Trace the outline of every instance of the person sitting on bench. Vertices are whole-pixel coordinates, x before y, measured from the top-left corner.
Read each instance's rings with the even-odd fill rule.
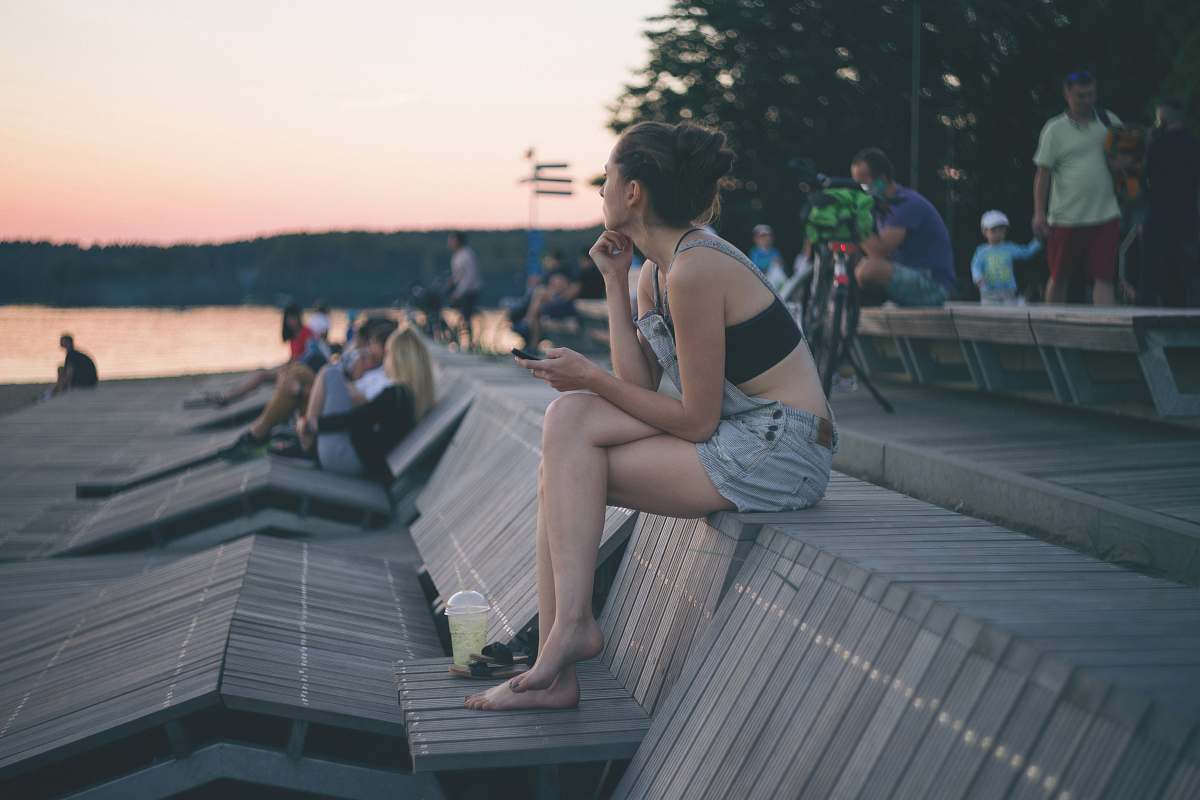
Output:
[[[273,394],[260,414],[232,445],[222,453],[227,458],[239,458],[252,456],[270,440],[272,432],[276,427],[288,422],[295,412],[305,410],[318,372],[325,365],[327,358],[326,351],[317,346],[318,339],[310,339],[310,348],[302,360],[287,364],[279,369]],[[372,329],[387,325],[389,332],[395,329],[396,323],[389,318],[375,317],[366,320],[355,337],[356,346],[342,353],[340,364],[342,369],[348,371],[352,369],[356,358],[365,346]]]
[[[718,184],[730,170],[734,159],[722,133],[690,124],[644,122],[625,130],[611,153],[601,191],[605,229],[590,252],[606,279],[614,374],[565,347],[550,350],[542,360],[517,359],[517,363],[564,394],[552,401],[544,416],[536,545],[539,640],[536,663],[525,673],[464,701],[470,709],[571,708],[580,700],[575,664],[600,654],[605,642],[592,613],[593,581],[607,504],[672,517],[698,518],[720,510],[781,511],[810,507],[822,498],[829,480],[836,434],[818,371],[797,323],[757,267],[733,246],[699,226],[711,220],[719,204]],[[629,304],[628,275],[634,246],[647,257],[639,278],[636,321]],[[664,371],[680,390],[677,397],[656,391]]]
[[[387,455],[415,426],[433,405],[435,393],[431,358],[419,335],[413,328],[393,326],[376,325],[370,332],[367,345],[358,358],[353,372],[349,375],[335,365],[325,366],[317,376],[306,413],[297,423],[301,447],[315,455],[320,468],[336,473],[355,476],[383,477],[387,475]]]
[[[316,345],[317,335],[302,321],[302,310],[298,304],[293,303],[284,308],[282,316],[282,340],[289,345],[289,360],[279,367],[257,370],[232,389],[226,392],[207,394],[206,399],[217,406],[225,406],[248,395],[262,386],[272,382],[279,384],[285,381],[295,381],[297,376],[293,375],[285,375],[289,366],[304,362],[305,358],[313,352],[320,352]],[[311,385],[311,375],[307,381]]]
[[[524,338],[530,348],[538,347],[543,335],[543,327],[547,321],[560,322],[577,317],[574,301],[579,294],[580,284],[571,280],[563,269],[547,273],[545,285],[537,287],[533,291],[526,316],[519,322],[513,326],[513,330]]]

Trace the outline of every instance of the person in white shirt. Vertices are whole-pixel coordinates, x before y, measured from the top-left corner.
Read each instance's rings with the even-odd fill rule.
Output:
[[[388,320],[373,325],[366,334],[364,347],[359,348],[349,374],[338,365],[330,365],[320,371],[311,391],[307,411],[296,423],[302,449],[309,451],[316,449],[322,466],[329,470],[346,474],[355,474],[362,471],[362,465],[347,433],[317,436],[316,420],[325,415],[342,413],[369,402],[390,386],[393,382],[384,369],[385,348],[388,338],[398,327],[394,321]]]
[[[477,311],[479,295],[483,282],[476,253],[467,243],[467,235],[459,230],[448,234],[447,244],[451,252],[451,275],[450,292],[447,304],[461,314],[468,331],[469,337],[473,340],[471,321]]]

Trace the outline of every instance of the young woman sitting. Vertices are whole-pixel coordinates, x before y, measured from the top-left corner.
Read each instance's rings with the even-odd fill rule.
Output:
[[[605,279],[614,370],[611,374],[569,349],[552,349],[545,360],[517,362],[564,394],[550,404],[544,419],[536,549],[539,610],[538,660],[528,672],[465,700],[467,707],[484,709],[572,707],[580,700],[575,664],[600,654],[604,638],[591,613],[592,584],[606,503],[672,517],[700,517],[719,510],[778,511],[806,508],[820,501],[828,483],[836,433],[816,367],[798,325],[753,262],[727,242],[700,228],[718,211],[718,183],[730,170],[734,157],[723,134],[700,127],[647,122],[625,131],[609,156],[602,192],[605,230],[590,252]],[[634,245],[647,257],[637,288],[637,322],[630,310],[628,277]],[[679,399],[656,391],[664,372],[679,389]]]

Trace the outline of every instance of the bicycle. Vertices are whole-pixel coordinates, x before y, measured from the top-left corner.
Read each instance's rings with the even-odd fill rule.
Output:
[[[820,375],[825,396],[830,396],[834,377],[843,365],[849,367],[860,384],[866,387],[885,412],[892,413],[895,409],[874,385],[859,362],[853,347],[861,312],[860,291],[855,275],[855,267],[861,255],[860,244],[871,233],[862,231],[854,215],[848,215],[849,223],[832,226],[813,225],[813,208],[822,208],[839,199],[828,190],[843,190],[866,194],[857,183],[847,178],[832,178],[813,171],[800,186],[810,196],[802,214],[812,246],[813,269],[810,276],[794,275],[795,286],[786,287],[785,303],[796,290],[800,289],[799,319]],[[872,198],[873,208],[881,202],[879,198]]]

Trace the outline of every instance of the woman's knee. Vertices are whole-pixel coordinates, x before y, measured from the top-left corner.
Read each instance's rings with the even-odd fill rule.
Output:
[[[584,393],[567,393],[559,396],[551,402],[546,411],[543,424],[543,447],[560,445],[566,442],[577,442],[586,440],[588,432],[588,421],[595,404],[599,399],[595,395]]]

